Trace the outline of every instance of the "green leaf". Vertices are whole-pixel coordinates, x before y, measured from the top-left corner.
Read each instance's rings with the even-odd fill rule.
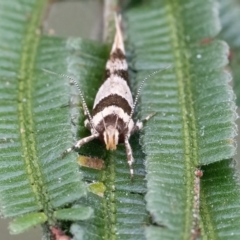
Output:
[[[40,68],[47,68],[59,72],[67,72],[66,61],[69,54],[66,41],[56,38],[43,37],[36,31],[41,21],[41,15],[47,1],[0,1],[0,15],[1,19],[0,30],[1,36],[0,41],[1,57],[0,82],[1,86],[0,93],[1,142],[0,165],[0,195],[1,211],[4,217],[14,217],[22,215],[25,226],[35,225],[36,221],[23,215],[29,213],[33,214],[41,210],[48,218],[48,224],[53,225],[57,223],[52,213],[56,209],[60,208],[77,200],[86,194],[85,184],[81,180],[81,176],[78,171],[78,166],[76,158],[77,154],[72,154],[63,159],[59,158],[65,149],[73,144],[73,137],[71,131],[71,116],[68,109],[61,106],[68,104],[70,97],[70,87],[68,81],[63,78],[55,78],[44,73]]]
[[[222,239],[226,240],[231,239],[239,239],[240,235],[239,227],[240,217],[240,202],[239,179],[236,175],[235,165],[229,160],[225,160],[220,162],[214,163],[203,167],[203,171],[204,175],[201,184],[201,196],[200,200],[201,204],[202,227],[202,231],[206,234],[202,239]]]
[[[11,222],[9,228],[11,233],[13,234],[17,234],[21,233],[30,228],[37,225],[42,224],[47,221],[47,216],[43,213],[30,213],[23,216],[17,218]]]
[[[100,195],[98,196],[103,196],[106,189],[105,185],[101,182],[96,182],[98,183],[93,183],[88,186],[89,190],[90,191],[95,194]]]
[[[223,69],[227,62],[228,46],[222,41],[206,41],[216,36],[220,28],[215,1],[208,2],[192,1],[152,1],[142,7],[133,9],[126,14],[129,51],[133,52],[130,57],[133,68],[137,70],[136,82],[140,83],[147,71],[151,72],[170,65],[173,67],[148,79],[146,86],[141,95],[141,108],[140,113],[141,119],[154,111],[158,114],[148,122],[141,139],[146,157],[147,181],[147,208],[155,225],[147,228],[146,235],[148,239],[190,239],[197,232],[196,225],[197,218],[193,213],[198,211],[195,207],[195,201],[196,195],[194,191],[196,179],[194,172],[200,166],[232,157],[235,152],[235,148],[233,139],[236,134],[236,127],[234,121],[236,117],[233,92],[228,84],[230,77]],[[216,227],[213,231],[217,231]]]
[[[227,1],[219,0],[220,12],[220,17],[222,25],[222,30],[219,35],[219,38],[221,38],[225,40],[229,45],[231,50],[229,55],[230,61],[230,67],[232,72],[234,85],[234,90],[237,96],[237,102],[236,100],[238,107],[240,104],[240,71],[239,67],[240,61],[240,36],[239,31],[235,30],[240,28],[240,2],[236,0],[231,0]]]
[[[67,220],[72,221],[85,220],[90,218],[93,216],[93,212],[92,208],[88,207],[78,206],[80,207],[74,207],[70,209],[62,209],[58,210],[55,212],[54,213],[55,218],[59,220]]]
[[[30,124],[32,116],[27,111],[26,104],[29,104],[29,100],[30,86],[28,87],[30,76],[25,76],[26,72],[26,67],[31,68],[28,61],[32,62],[32,56],[35,55],[35,48],[38,43],[38,37],[28,45],[29,43],[36,35],[32,28],[35,23],[36,26],[36,19],[41,9],[44,5],[44,0],[42,3],[35,6],[33,2],[23,3],[22,5],[15,1],[8,3],[1,1],[0,14],[1,18],[6,20],[1,20],[0,31],[1,36],[0,40],[1,58],[1,69],[0,73],[1,81],[1,91],[0,95],[1,101],[1,164],[1,169],[0,171],[1,179],[0,183],[1,187],[1,201],[2,211],[4,216],[14,216],[32,211],[37,211],[41,209],[42,205],[39,201],[40,196],[35,193],[34,185],[30,185],[34,182],[33,178],[38,174],[38,169],[32,171],[31,167],[32,163],[31,159],[35,158],[35,150],[30,149],[32,156],[28,156],[28,150],[26,146],[27,139],[33,136],[31,133],[33,130]],[[30,21],[27,21],[27,7],[34,11],[35,15]],[[14,4],[21,6],[19,10],[14,13],[14,17],[10,15]],[[22,39],[23,43],[19,45],[19,39]],[[19,188],[25,189],[19,193]],[[25,38],[22,36],[26,31]],[[24,48],[24,46],[28,46],[28,49]],[[15,20],[19,18],[19,22]],[[23,122],[26,118],[27,122]]]

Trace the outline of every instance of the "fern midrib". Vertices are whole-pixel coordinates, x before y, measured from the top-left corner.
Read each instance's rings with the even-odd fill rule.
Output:
[[[214,233],[217,231],[214,231],[214,226],[212,224],[211,217],[210,217],[211,215],[207,206],[209,206],[209,205],[206,200],[206,196],[203,195],[205,195],[203,190],[202,188],[200,192],[201,196],[200,199],[202,208],[201,209],[202,214],[200,215],[204,216],[204,223],[202,222],[203,220],[202,218],[200,219],[201,223],[201,227],[204,229],[200,231],[202,232],[200,233],[207,233],[207,235],[202,234],[202,238],[203,240],[207,240],[209,239],[213,240],[217,239],[217,238]],[[207,229],[202,227],[207,226],[209,227]]]
[[[178,84],[178,88],[179,100],[181,109],[183,126],[184,145],[186,176],[186,197],[185,226],[183,235],[183,239],[190,239],[191,232],[194,223],[192,211],[194,207],[193,205],[194,201],[192,192],[194,188],[194,171],[198,164],[197,157],[198,156],[197,151],[198,147],[197,140],[197,132],[195,116],[195,112],[192,104],[193,102],[193,98],[191,88],[190,70],[190,66],[189,62],[185,56],[183,49],[188,49],[184,40],[184,29],[183,24],[181,21],[182,15],[181,17],[179,2],[172,0],[171,3],[167,4],[168,10],[171,14],[168,15],[169,20],[169,24],[171,31],[171,35],[172,49],[174,49],[174,66],[176,66],[176,73]],[[178,23],[177,25],[176,20]]]
[[[22,149],[25,162],[26,170],[28,174],[30,185],[39,205],[43,210],[49,217],[49,210],[52,210],[48,196],[46,188],[44,186],[43,179],[40,166],[38,160],[36,143],[34,135],[34,128],[33,109],[32,102],[34,97],[33,94],[33,82],[34,76],[33,74],[37,50],[39,43],[40,38],[40,34],[37,34],[36,31],[39,27],[41,22],[41,16],[45,6],[48,0],[40,0],[42,1],[37,1],[32,11],[30,20],[27,23],[25,35],[22,42],[22,49],[20,61],[19,76],[18,106],[19,129],[20,131]],[[51,216],[49,220],[51,221]]]
[[[106,229],[109,229],[109,232],[106,233],[107,237],[106,239],[112,240],[116,239],[116,218],[114,209],[116,209],[115,202],[115,193],[114,195],[115,189],[114,185],[115,177],[115,166],[114,162],[116,159],[116,154],[115,150],[114,152],[110,151],[112,152],[108,152],[107,157],[108,159],[107,163],[107,167],[105,171],[105,179],[103,180],[106,187],[106,190],[104,196],[106,202],[105,203],[105,210],[104,208],[105,216],[105,221]]]

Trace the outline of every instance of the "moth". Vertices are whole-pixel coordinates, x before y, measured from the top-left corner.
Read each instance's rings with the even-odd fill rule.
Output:
[[[130,171],[131,178],[133,177],[134,173],[132,165],[134,161],[132,150],[129,141],[130,136],[136,132],[142,129],[144,123],[150,119],[155,114],[150,114],[142,121],[138,121],[135,123],[132,118],[137,101],[142,87],[146,79],[160,70],[156,71],[146,77],[141,83],[136,95],[135,101],[133,101],[133,97],[129,87],[128,76],[128,66],[125,55],[125,50],[122,32],[120,25],[121,20],[119,16],[115,16],[116,33],[108,61],[107,61],[105,70],[106,72],[106,79],[100,87],[95,98],[91,115],[87,106],[80,88],[76,80],[68,76],[61,74],[57,74],[58,75],[69,78],[78,88],[82,102],[84,112],[86,119],[84,123],[85,127],[89,129],[91,133],[91,135],[81,139],[73,146],[63,152],[62,157],[63,157],[68,153],[79,148],[94,139],[98,139],[106,144],[106,150],[116,150],[118,144],[123,143],[125,144],[127,159]],[[56,73],[43,69],[45,71],[54,74]]]

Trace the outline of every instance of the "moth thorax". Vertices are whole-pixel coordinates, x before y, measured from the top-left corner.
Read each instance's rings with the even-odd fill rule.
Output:
[[[103,135],[104,137],[104,141],[106,145],[106,149],[109,150],[116,150],[118,144],[119,138],[119,131],[114,127],[116,126],[109,125],[109,127],[108,125],[104,131]]]

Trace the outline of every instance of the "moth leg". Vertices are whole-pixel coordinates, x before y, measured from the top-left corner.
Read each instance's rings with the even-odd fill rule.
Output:
[[[79,148],[85,144],[91,141],[99,136],[98,134],[95,134],[91,135],[87,137],[83,138],[78,141],[77,142],[75,145],[67,149],[62,153],[61,158],[63,158],[70,152],[74,150]]]
[[[134,172],[132,165],[134,161],[132,153],[132,151],[129,141],[130,140],[126,137],[124,142],[125,144],[126,151],[128,164],[129,166],[130,171],[131,179],[133,178]]]
[[[142,129],[145,123],[151,118],[157,114],[155,113],[151,113],[153,114],[149,114],[146,118],[141,121],[138,120],[132,130],[131,133],[132,134]]]

